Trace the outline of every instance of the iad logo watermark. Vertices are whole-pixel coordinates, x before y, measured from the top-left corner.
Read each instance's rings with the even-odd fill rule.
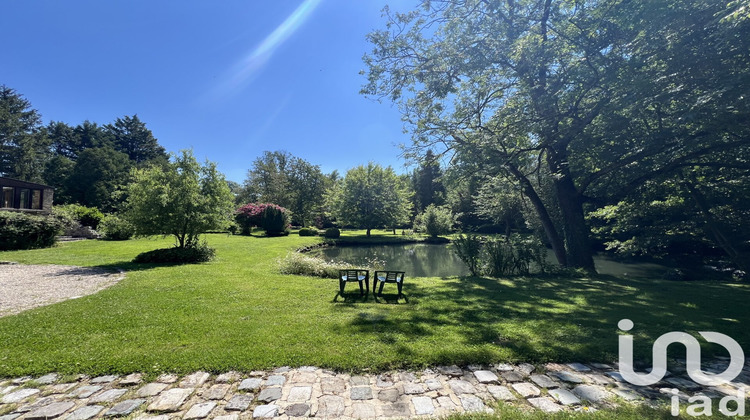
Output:
[[[667,349],[670,344],[677,343],[683,344],[686,349],[686,369],[690,378],[698,384],[715,386],[731,382],[741,373],[745,362],[744,352],[739,344],[729,336],[715,332],[698,332],[708,342],[718,344],[726,348],[730,356],[729,366],[722,373],[714,373],[704,372],[701,368],[701,351],[700,344],[696,338],[684,332],[670,332],[664,334],[657,339],[653,345],[652,352],[653,365],[650,373],[635,373],[633,366],[633,336],[629,334],[620,334],[618,343],[619,351],[619,372],[625,380],[635,385],[643,386],[652,385],[660,381],[667,372]],[[735,396],[727,396],[721,399],[719,405],[719,411],[726,416],[745,416],[745,391],[742,387]],[[697,395],[689,398],[688,402],[693,404],[687,407],[687,413],[692,416],[712,415],[712,403],[709,397],[702,395]],[[630,319],[621,319],[617,325],[620,330],[627,332],[633,330],[634,324]],[[678,390],[673,390],[672,403],[672,415],[679,416],[679,399],[677,395]],[[735,410],[729,409],[728,405],[732,400],[738,405]]]

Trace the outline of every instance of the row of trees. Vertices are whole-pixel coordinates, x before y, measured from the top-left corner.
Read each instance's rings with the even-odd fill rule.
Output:
[[[336,170],[325,175],[318,166],[283,151],[266,152],[254,161],[243,186],[234,186],[238,204],[251,203],[274,203],[291,211],[293,225],[329,227],[334,219],[341,224],[367,229],[368,233],[375,228],[409,227],[415,215],[431,204],[443,204],[445,192],[440,179],[442,173],[439,163],[434,159],[408,175],[399,175],[390,167],[385,168],[373,163],[351,169],[342,178]]]
[[[142,168],[155,164],[166,164],[168,156],[165,150],[137,115],[123,117],[103,126],[88,120],[74,127],[63,122],[53,121],[43,126],[41,116],[21,94],[3,84],[0,88],[0,175],[55,186],[55,203],[76,203],[109,211],[115,211],[126,197],[111,194],[120,190],[129,182],[128,174],[132,168]]]
[[[406,153],[422,157],[429,148],[451,156],[453,164],[465,174],[480,174],[478,189],[487,196],[499,192],[493,211],[512,215],[519,192],[561,264],[593,270],[592,224],[614,249],[632,247],[650,250],[644,237],[649,229],[661,230],[655,237],[669,238],[670,234],[708,238],[747,272],[749,227],[750,205],[747,195],[750,164],[750,103],[747,91],[750,74],[750,5],[747,0],[702,1],[688,0],[645,1],[585,0],[570,2],[543,0],[489,1],[484,0],[431,0],[409,13],[392,13],[386,8],[386,28],[368,35],[374,51],[365,57],[368,81],[361,93],[392,100],[399,106],[414,140]],[[641,225],[651,219],[660,222],[652,227]]]

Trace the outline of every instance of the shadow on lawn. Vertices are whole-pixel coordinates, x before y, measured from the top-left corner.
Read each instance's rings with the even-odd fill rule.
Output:
[[[165,267],[170,267],[194,264],[203,264],[201,263],[134,263],[134,262],[125,260],[106,264],[100,264],[93,267],[113,272],[117,272],[121,270],[127,272],[144,271],[156,268]]]
[[[598,276],[591,278],[531,277],[508,280],[468,277],[438,281],[438,284],[415,283],[404,286],[417,305],[400,305],[410,309],[389,313],[390,305],[378,305],[382,318],[373,323],[366,317],[356,317],[349,325],[353,333],[383,335],[387,345],[395,334],[420,339],[439,339],[440,334],[446,334],[446,340],[459,341],[461,346],[446,346],[445,363],[488,363],[497,360],[497,351],[513,359],[538,362],[553,361],[616,361],[618,349],[618,321],[626,317],[634,321],[635,351],[637,359],[650,360],[653,341],[662,334],[672,331],[684,331],[697,335],[697,331],[718,331],[731,336],[747,349],[750,344],[748,333],[742,328],[750,313],[745,303],[750,296],[750,288],[717,283],[695,282],[690,283],[617,278],[610,276]],[[722,347],[705,344],[708,355],[728,355]],[[684,350],[678,346],[672,346],[670,357],[684,358]],[[404,352],[410,348],[410,342],[402,340],[400,346]]]

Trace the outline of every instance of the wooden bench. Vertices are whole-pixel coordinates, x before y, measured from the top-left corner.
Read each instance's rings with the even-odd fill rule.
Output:
[[[373,290],[374,295],[377,288],[378,281],[380,282],[380,286],[378,291],[378,295],[382,295],[382,291],[385,283],[396,283],[398,292],[398,297],[402,297],[402,289],[405,276],[405,272],[401,271],[377,270],[379,271],[375,271],[374,277]]]
[[[340,295],[343,296],[345,286],[347,282],[357,281],[359,284],[361,295],[366,295],[365,290],[369,293],[369,270],[361,269],[350,269],[346,270],[339,270]],[[366,289],[362,287],[364,282]]]

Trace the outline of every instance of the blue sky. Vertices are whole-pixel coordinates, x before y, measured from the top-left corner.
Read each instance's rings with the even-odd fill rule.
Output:
[[[393,166],[399,172],[405,171],[397,143],[409,143],[396,108],[389,102],[377,103],[357,93],[365,80],[359,73],[364,67],[361,57],[372,49],[364,35],[385,25],[380,11],[386,3],[401,12],[413,8],[414,0],[176,1],[6,1],[1,4],[0,35],[5,41],[0,60],[0,82],[19,91],[41,112],[45,124],[53,119],[75,125],[87,119],[103,125],[125,115],[137,114],[170,152],[193,147],[196,157],[217,162],[227,178],[241,183],[253,160],[265,150],[284,150],[320,166],[326,172],[347,169],[370,161]]]

